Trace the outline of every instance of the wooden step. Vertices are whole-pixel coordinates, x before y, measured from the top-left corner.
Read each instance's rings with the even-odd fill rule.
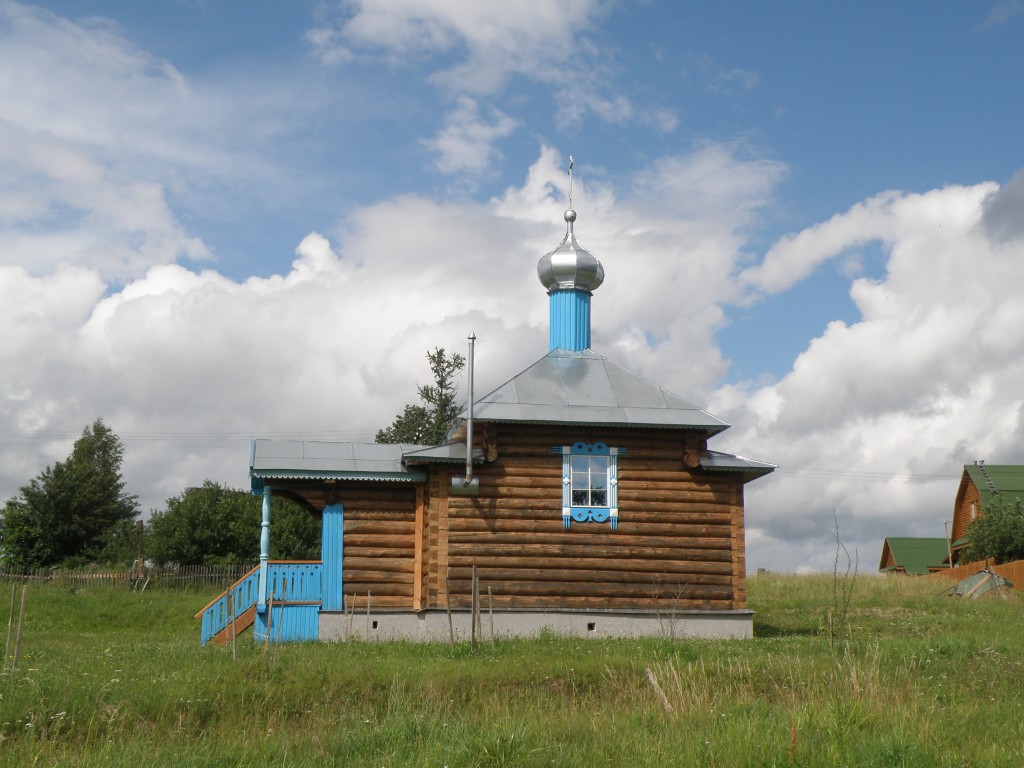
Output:
[[[212,639],[219,645],[223,647],[235,636],[254,624],[256,615],[256,606],[254,605],[236,617],[234,623],[229,622],[225,629],[215,635]]]

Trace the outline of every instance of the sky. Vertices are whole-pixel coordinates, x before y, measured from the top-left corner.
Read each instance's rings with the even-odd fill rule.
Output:
[[[0,0],[0,498],[9,498],[47,466],[66,457],[84,426],[101,417],[125,442],[125,480],[146,514],[205,478],[246,488],[249,437],[371,441],[430,378],[425,353],[436,346],[463,352],[470,331],[478,336],[476,392],[490,391],[547,352],[547,302],[535,265],[564,235],[568,158],[573,155],[577,237],[605,266],[606,279],[593,298],[593,348],[732,424],[710,447],[777,464],[776,473],[746,486],[747,569],[833,570],[836,528],[862,573],[875,571],[884,536],[944,536],[964,463],[1024,463],[1024,194],[1024,108],[1018,85],[1024,66],[1024,2],[686,3],[651,0],[294,0],[59,1],[32,4]]]

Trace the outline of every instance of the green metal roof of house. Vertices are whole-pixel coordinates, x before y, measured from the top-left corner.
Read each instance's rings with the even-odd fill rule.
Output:
[[[908,574],[928,574],[931,568],[945,567],[945,562],[948,556],[947,542],[946,538],[898,537],[887,537],[884,542],[881,561],[879,567],[879,571],[893,571],[901,569]],[[895,565],[886,565],[886,552],[891,552]]]
[[[1011,497],[1019,497],[1024,499],[1024,465],[992,465],[979,463],[965,465],[965,469],[979,491],[981,498],[982,505],[991,500],[995,493]]]

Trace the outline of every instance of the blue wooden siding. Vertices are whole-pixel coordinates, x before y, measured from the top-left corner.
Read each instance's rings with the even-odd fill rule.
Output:
[[[316,640],[319,635],[319,615],[322,587],[322,570],[320,562],[272,562],[267,562],[268,599],[273,600],[275,615],[271,622],[271,642],[279,638],[273,622],[282,621],[280,640]],[[227,627],[229,598],[234,601],[234,615],[238,616],[258,603],[260,567],[256,567],[202,611],[201,641],[204,645]],[[266,640],[267,612],[255,616],[254,633],[257,640]]]
[[[322,589],[322,609],[328,611],[340,611],[344,609],[343,574],[344,544],[343,538],[344,520],[343,504],[326,505],[323,510],[322,529]]]
[[[590,348],[591,341],[590,324],[590,308],[591,296],[589,292],[578,290],[556,290],[549,293],[550,322],[549,337],[550,350],[563,349],[570,351],[581,351]]]
[[[204,645],[212,638],[227,627],[229,615],[237,616],[256,603],[258,594],[258,588],[259,566],[244,576],[203,611],[201,617],[201,643]],[[233,599],[234,605],[233,615],[228,613],[229,597]]]
[[[271,643],[307,641],[319,639],[319,604],[304,605],[280,604],[275,602],[265,614],[257,614],[253,629],[253,639],[257,644],[266,642],[268,633],[268,616],[269,618],[269,639]]]

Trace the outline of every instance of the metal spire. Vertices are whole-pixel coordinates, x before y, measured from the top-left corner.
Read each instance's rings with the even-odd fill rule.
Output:
[[[569,161],[568,174],[569,178],[568,193],[568,208],[572,210],[572,197],[573,167],[574,161],[572,155],[569,155]]]

